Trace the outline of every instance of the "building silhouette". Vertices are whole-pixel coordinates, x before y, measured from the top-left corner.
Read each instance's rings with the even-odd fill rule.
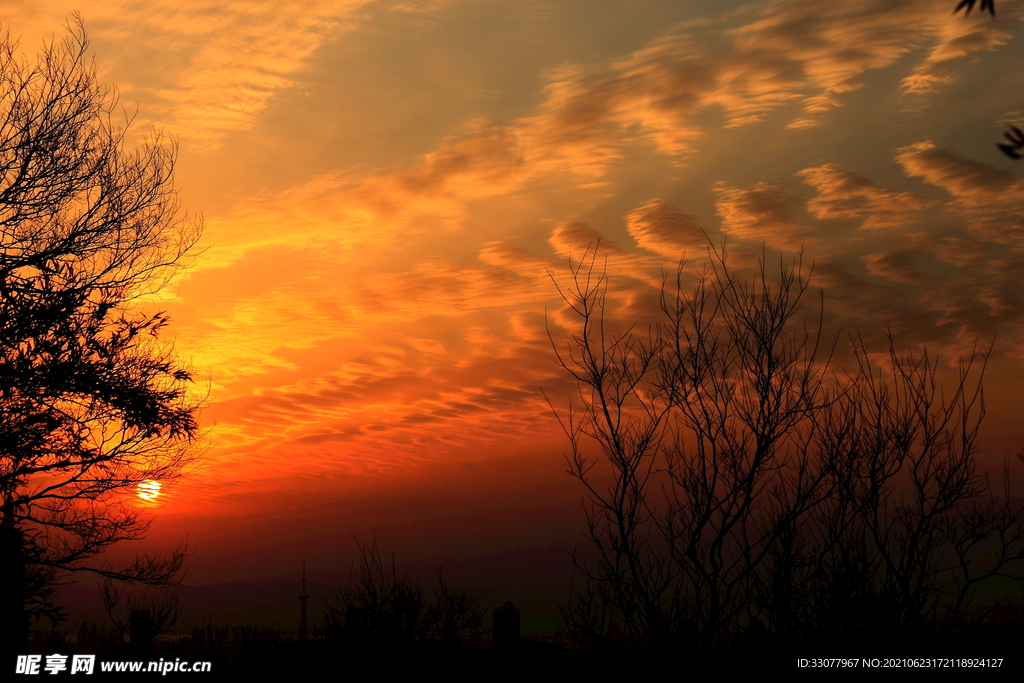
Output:
[[[506,601],[501,607],[493,610],[492,615],[492,630],[493,646],[495,650],[507,651],[516,647],[520,640],[520,612],[511,601]]]

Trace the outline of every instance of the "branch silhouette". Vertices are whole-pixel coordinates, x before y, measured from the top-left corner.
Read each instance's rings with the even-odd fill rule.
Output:
[[[138,150],[125,149],[126,128],[130,123],[113,90],[99,84],[80,17],[69,22],[65,39],[46,42],[33,63],[20,58],[9,34],[0,35],[0,585],[0,640],[17,652],[24,643],[30,617],[60,618],[51,591],[61,577],[79,571],[152,586],[172,583],[186,552],[142,555],[122,566],[98,565],[92,561],[117,542],[143,538],[149,524],[135,494],[139,483],[174,480],[196,462],[199,400],[189,392],[192,375],[158,339],[168,320],[164,313],[142,314],[132,309],[139,297],[159,290],[187,264],[187,255],[198,238],[201,224],[181,216],[173,184],[175,144],[155,132]]]
[[[846,369],[834,366],[839,340],[824,338],[824,294],[807,310],[812,274],[799,255],[770,269],[765,256],[748,276],[733,269],[724,250],[710,248],[710,265],[696,272],[691,288],[682,267],[662,285],[661,320],[642,333],[630,322],[608,316],[604,297],[610,276],[597,261],[595,248],[569,265],[567,283],[557,286],[576,322],[564,345],[549,331],[557,363],[577,382],[566,410],[555,412],[569,441],[568,473],[582,484],[591,556],[575,555],[581,581],[563,608],[563,618],[578,643],[639,647],[716,647],[742,634],[752,643],[771,637],[792,641],[812,633],[824,643],[879,645],[886,637],[925,638],[943,628],[963,628],[980,583],[996,575],[1024,581],[1024,510],[1008,489],[993,492],[977,469],[978,431],[985,411],[981,381],[990,351],[974,351],[944,380],[938,359],[926,350],[899,352],[891,336],[881,360],[857,334],[850,338]]]
[[[954,10],[954,14],[958,13],[961,9],[965,9],[965,16],[969,15],[978,0],[961,0]],[[984,12],[986,9],[994,18],[995,14],[994,0],[981,0],[980,11]]]
[[[1010,144],[1002,143],[997,143],[998,148],[1011,158],[1016,159],[1021,159],[1021,150],[1024,150],[1024,131],[1012,124],[1008,126],[1010,130],[1004,133],[1004,135]]]

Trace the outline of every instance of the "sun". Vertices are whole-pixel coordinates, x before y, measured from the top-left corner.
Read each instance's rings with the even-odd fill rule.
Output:
[[[139,498],[146,501],[151,502],[155,501],[161,494],[162,483],[154,480],[146,480],[137,484],[136,489],[136,493]]]

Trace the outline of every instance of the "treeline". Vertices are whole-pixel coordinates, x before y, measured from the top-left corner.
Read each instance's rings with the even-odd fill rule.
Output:
[[[209,620],[184,618],[178,608],[177,587],[138,587],[107,581],[100,587],[108,619],[103,626],[85,623],[63,631],[35,632],[28,649],[35,654],[96,654],[99,661],[210,661],[213,671],[228,675],[321,675],[340,671],[417,670],[427,667],[472,671],[494,664],[507,668],[525,665],[559,668],[571,664],[567,649],[550,643],[519,639],[518,612],[513,632],[505,634],[504,642],[493,644],[479,636],[489,632],[488,609],[477,591],[452,585],[438,569],[436,585],[427,586],[397,571],[395,559],[383,557],[374,541],[358,544],[358,557],[347,585],[315,605],[322,616],[308,615],[306,622],[300,622],[300,600],[295,602],[295,627],[215,626]]]

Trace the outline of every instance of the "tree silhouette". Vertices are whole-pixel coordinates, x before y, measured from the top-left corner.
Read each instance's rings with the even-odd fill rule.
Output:
[[[954,14],[959,12],[961,9],[965,9],[965,16],[969,15],[978,0],[961,0],[954,10]],[[994,0],[981,0],[980,11],[984,12],[987,9],[993,17],[995,14]]]
[[[341,635],[344,641],[363,647],[379,647],[406,646],[423,638],[429,630],[427,616],[428,606],[425,592],[421,586],[398,574],[393,554],[389,565],[381,555],[375,539],[368,543],[359,543],[359,567],[351,573],[349,586],[336,592],[334,599],[326,605],[328,630]]]
[[[141,659],[150,657],[154,641],[171,630],[181,616],[178,607],[178,586],[158,587],[146,586],[126,591],[126,586],[107,578],[102,583],[100,587],[102,600],[108,616],[120,635],[122,642],[127,634],[133,656]]]
[[[1005,154],[1011,158],[1016,159],[1021,159],[1021,150],[1024,150],[1024,131],[1012,124],[1008,126],[1009,130],[1003,134],[1009,143],[997,143],[997,147]]]
[[[462,637],[466,632],[479,628],[482,624],[485,610],[480,604],[480,597],[476,592],[466,588],[451,586],[438,570],[438,588],[434,591],[432,604],[428,607],[427,616],[432,635],[449,648],[457,648]]]
[[[95,66],[86,58],[88,43],[81,20],[76,17],[63,40],[46,43],[33,62],[20,58],[9,35],[0,37],[0,586],[0,636],[9,648],[23,644],[30,614],[56,614],[51,591],[61,574],[86,571],[117,579],[159,585],[168,582],[182,565],[183,549],[166,556],[144,555],[120,568],[88,562],[118,541],[142,538],[148,524],[134,494],[138,483],[174,479],[195,457],[197,402],[185,391],[191,376],[156,339],[167,321],[166,315],[132,313],[131,304],[141,296],[164,286],[198,236],[199,224],[180,217],[172,181],[175,147],[155,133],[141,148],[128,152],[123,145],[127,120],[119,126],[116,92],[97,83]]]
[[[576,325],[565,345],[554,343],[558,363],[577,382],[567,411],[555,411],[571,444],[567,471],[584,486],[588,533],[595,555],[576,564],[586,580],[564,607],[565,622],[579,642],[615,642],[626,644],[661,647],[671,643],[712,646],[740,633],[794,639],[810,635],[832,644],[889,636],[916,638],[939,629],[961,627],[980,583],[995,576],[1023,579],[1024,511],[1008,490],[993,492],[976,466],[978,428],[984,413],[981,384],[986,353],[962,361],[951,382],[943,382],[936,357],[926,352],[898,353],[890,340],[884,365],[854,336],[843,369],[835,365],[836,344],[822,338],[823,305],[801,320],[810,275],[800,262],[781,263],[774,277],[763,259],[749,278],[731,268],[724,253],[711,250],[711,263],[688,289],[683,269],[661,289],[662,318],[644,333],[607,315],[608,278],[592,251],[571,265],[568,281],[558,288]]]
[[[430,641],[442,643],[449,649],[458,649],[460,639],[465,633],[481,626],[485,612],[478,593],[470,589],[451,585],[438,569],[438,587],[429,592],[417,582],[397,573],[394,554],[389,563],[382,557],[375,538],[366,543],[357,542],[359,555],[358,566],[353,568],[348,587],[336,591],[333,599],[325,605],[325,626],[328,634],[363,652],[374,650],[408,651],[415,644]]]

